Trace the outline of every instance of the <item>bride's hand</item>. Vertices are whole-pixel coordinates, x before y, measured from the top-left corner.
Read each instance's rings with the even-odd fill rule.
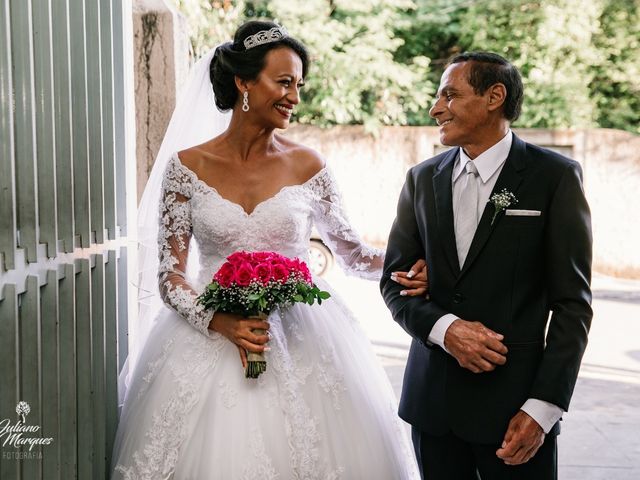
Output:
[[[391,274],[391,280],[392,280],[407,288],[399,293],[408,296],[428,296],[428,275],[426,263],[424,259],[420,259],[412,266],[409,272],[398,271]]]
[[[266,345],[269,340],[268,330],[270,326],[268,322],[257,319],[252,319],[232,314],[216,312],[209,325],[209,329],[216,331],[224,336],[238,347],[243,367],[246,367],[247,363],[246,352],[261,353],[270,349]],[[262,329],[268,332],[264,335],[257,335],[252,332],[253,329]]]

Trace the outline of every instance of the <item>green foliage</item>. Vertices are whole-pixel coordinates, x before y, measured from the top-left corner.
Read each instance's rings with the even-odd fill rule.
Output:
[[[594,37],[594,45],[601,54],[598,62],[591,65],[591,82],[589,86],[596,106],[596,122],[600,127],[624,129],[640,134],[640,62],[640,2],[636,0],[613,0],[606,3],[600,18],[601,27]]]
[[[440,81],[441,76],[448,59],[455,54],[460,52],[459,39],[464,26],[461,21],[470,1],[450,0],[418,0],[412,8],[404,10],[402,21],[397,24],[394,34],[404,40],[403,44],[399,46],[394,55],[397,61],[404,63],[410,62],[413,58],[421,56],[430,59],[430,69],[427,75],[427,80],[433,89],[430,93],[433,95]],[[424,125],[435,124],[428,114],[430,104],[424,103],[408,113],[408,125]]]
[[[307,81],[305,101],[298,109],[300,123],[341,124],[358,123],[372,128],[381,124],[406,124],[407,114],[428,103],[432,87],[426,80],[429,62],[425,56],[415,56],[405,62],[396,62],[393,54],[404,41],[394,35],[394,26],[400,19],[401,9],[412,5],[405,0],[361,0],[357,2],[338,0],[331,2],[324,0],[305,0],[303,9],[291,8],[291,0],[273,0],[269,2],[276,19],[281,20],[293,34],[307,44],[314,57],[313,69]]]
[[[557,0],[534,2],[512,1],[507,3],[496,0],[471,7],[466,14],[465,24],[471,26],[462,39],[473,49],[496,51],[512,61],[522,71],[526,95],[520,125],[552,128],[573,126],[588,127],[593,125],[593,103],[589,97],[589,66],[598,56],[598,52],[589,46],[602,8],[600,0]],[[490,24],[492,28],[481,28]]]
[[[402,62],[394,60],[394,53],[404,40],[395,36],[394,27],[401,19],[402,11],[413,4],[408,0],[362,0],[355,2],[344,0],[288,0],[220,2],[189,0],[176,0],[177,5],[186,15],[193,30],[192,40],[196,54],[202,54],[207,48],[231,37],[231,33],[240,22],[253,18],[270,18],[286,26],[290,33],[308,46],[313,62],[302,95],[303,101],[296,111],[297,122],[321,125],[340,124],[363,124],[371,129],[382,124],[406,124],[410,115],[429,103],[433,86],[427,79],[429,61],[426,56],[416,55]]]
[[[206,287],[204,291],[197,299],[199,304],[203,305],[205,309],[212,309],[217,312],[233,313],[247,317],[270,313],[277,307],[286,307],[298,302],[306,303],[312,305],[316,302],[320,305],[331,296],[329,292],[320,290],[315,284],[310,284],[295,278],[291,278],[283,283],[273,281],[266,285],[254,282],[247,286],[239,286],[235,284],[224,288],[215,280]]]
[[[522,114],[516,125],[523,127],[586,127],[595,126],[625,129],[636,133],[640,133],[640,84],[637,80],[640,73],[640,2],[636,0],[544,0],[534,1],[512,0],[490,0],[476,1],[460,0],[443,1],[420,0],[415,10],[406,12],[415,19],[396,32],[406,41],[396,54],[402,60],[421,53],[431,58],[431,80],[437,84],[447,59],[461,51],[490,50],[505,56],[521,70],[525,87],[525,101]],[[414,119],[416,123],[434,124],[424,115]]]
[[[298,122],[325,125],[358,123],[372,128],[386,124],[433,125],[427,111],[447,61],[455,53],[472,50],[490,50],[505,56],[521,70],[525,86],[525,102],[522,114],[516,125],[523,127],[611,127],[640,132],[640,0],[359,0],[271,0],[243,1],[175,0],[193,28],[192,40],[196,54],[228,38],[238,25],[249,18],[266,17],[278,21],[309,47],[313,61],[297,117]]]
[[[244,21],[245,2],[241,0],[173,0],[180,13],[185,17],[188,24],[192,49],[195,56],[200,57],[215,45],[230,40],[238,25]]]

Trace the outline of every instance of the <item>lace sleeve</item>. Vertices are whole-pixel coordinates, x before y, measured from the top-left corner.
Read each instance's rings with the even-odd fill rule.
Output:
[[[328,168],[324,168],[309,184],[317,198],[314,208],[314,221],[322,239],[336,257],[341,267],[348,273],[367,279],[378,280],[381,276],[384,260],[384,251],[364,244],[358,234],[350,225],[342,204],[342,199],[334,177]]]
[[[198,293],[194,291],[185,278],[189,244],[191,236],[191,213],[189,200],[192,189],[192,179],[187,170],[181,165],[177,159],[173,158],[168,164],[163,180],[160,207],[160,222],[158,234],[159,267],[158,276],[160,294],[165,304],[172,308],[184,318],[195,328],[208,337],[212,337],[216,334],[208,330],[208,326],[214,314],[213,310],[205,310],[196,300]]]

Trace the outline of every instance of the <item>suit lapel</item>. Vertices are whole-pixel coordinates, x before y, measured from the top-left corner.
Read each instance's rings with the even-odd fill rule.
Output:
[[[447,259],[453,272],[457,275],[460,270],[456,249],[452,200],[452,174],[455,161],[458,156],[458,148],[452,148],[449,154],[444,157],[432,179],[433,184],[436,207],[438,231],[441,245],[442,245]]]
[[[524,154],[525,156],[525,143],[514,135],[511,149],[500,174],[489,198],[491,198],[495,193],[500,192],[504,189],[517,195],[517,191],[522,179],[522,171],[525,167]],[[492,225],[492,220],[495,210],[493,204],[489,201],[486,205],[477,229],[474,236],[464,263],[460,272],[459,278],[463,276],[477,257],[504,215],[504,213],[499,213]]]

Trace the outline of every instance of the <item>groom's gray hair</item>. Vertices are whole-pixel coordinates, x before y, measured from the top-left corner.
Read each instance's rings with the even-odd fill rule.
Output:
[[[516,67],[500,55],[490,52],[467,52],[454,56],[449,62],[447,66],[457,63],[470,62],[469,84],[473,87],[476,94],[483,95],[489,87],[501,82],[506,87],[507,95],[503,107],[503,114],[506,119],[513,122],[520,116],[524,93],[523,83],[520,73]]]

